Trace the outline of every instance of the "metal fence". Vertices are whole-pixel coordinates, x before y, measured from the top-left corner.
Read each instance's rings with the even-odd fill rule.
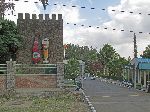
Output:
[[[57,74],[57,65],[55,64],[15,64],[15,73],[16,75],[27,74],[27,75],[30,74],[35,74],[33,75],[38,74]],[[5,74],[7,74],[7,64],[0,64],[0,75]]]
[[[23,74],[57,74],[57,65],[55,64],[16,64],[16,75]]]
[[[7,74],[7,64],[0,64],[0,74]]]

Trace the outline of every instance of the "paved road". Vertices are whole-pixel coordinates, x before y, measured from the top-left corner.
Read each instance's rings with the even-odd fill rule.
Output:
[[[88,80],[84,80],[83,86],[84,86],[86,96],[89,96],[89,99],[92,103],[97,111],[98,112],[150,112],[150,93],[139,92],[135,90],[130,90],[127,88],[121,87],[114,84],[110,84],[105,82],[100,81],[99,79],[94,80],[86,79]]]

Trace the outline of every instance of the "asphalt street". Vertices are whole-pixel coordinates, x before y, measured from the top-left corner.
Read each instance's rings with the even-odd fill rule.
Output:
[[[87,79],[83,81],[83,86],[85,94],[89,97],[90,102],[92,102],[92,103],[95,108],[97,112],[150,112],[150,93],[146,93],[142,91],[138,91],[133,89],[129,89],[124,87],[119,87],[121,86],[110,83],[105,82],[100,80],[101,79],[91,80],[87,78]]]

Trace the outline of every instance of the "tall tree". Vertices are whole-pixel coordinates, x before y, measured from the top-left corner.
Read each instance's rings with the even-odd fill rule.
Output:
[[[100,51],[98,55],[99,59],[102,63],[104,68],[102,69],[104,70],[103,73],[104,75],[109,77],[110,78],[121,78],[121,76],[122,70],[124,65],[128,64],[128,62],[125,58],[121,58],[120,56],[111,45],[107,44],[105,44],[101,50],[100,48]]]
[[[65,66],[65,78],[74,80],[74,82],[76,77],[77,79],[77,77],[79,74],[80,67],[79,69],[79,64],[78,60],[74,59],[76,58],[73,58],[69,59],[67,64]]]
[[[21,45],[22,40],[22,36],[18,33],[16,24],[12,21],[1,19],[0,20],[0,61],[1,63],[6,61],[6,60],[8,57],[9,55],[10,57],[9,46],[10,45],[14,44],[15,46],[20,47]]]
[[[12,2],[15,1],[15,0],[9,0],[9,2],[6,2],[6,0],[0,0],[0,18],[4,18],[4,15],[5,15],[5,11],[11,10],[12,15],[14,15],[14,11],[15,11],[15,3]],[[48,0],[39,0],[43,4],[44,10],[46,10],[46,7],[48,5]],[[18,1],[20,1],[18,0]],[[17,1],[17,0],[16,0]]]
[[[99,59],[103,65],[104,69],[103,67],[104,73],[104,75],[108,75],[108,67],[111,61],[115,59],[115,57],[116,59],[118,55],[115,50],[111,45],[107,44],[105,44],[102,49],[101,48],[98,55]]]
[[[150,45],[148,45],[143,52],[143,54],[139,55],[143,58],[150,58]]]
[[[97,55],[98,54],[96,49],[92,48],[92,45],[90,49],[88,46],[81,46],[72,44],[68,44],[67,46],[67,50],[66,48],[65,53],[66,59],[69,59],[74,58],[78,60],[83,60],[85,62],[86,68],[85,66],[85,71],[90,73],[94,73],[94,70],[91,68],[93,67],[92,63],[97,61],[98,60]]]

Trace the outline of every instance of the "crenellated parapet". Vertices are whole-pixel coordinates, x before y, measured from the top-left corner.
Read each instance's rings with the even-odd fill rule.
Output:
[[[44,16],[44,14],[40,14],[38,15],[34,14],[30,15],[29,13],[25,13],[25,15],[22,13],[18,13],[18,19],[21,20],[30,20],[28,19],[32,20],[36,20],[34,19],[40,20],[62,20],[62,14],[58,14],[57,17],[57,19],[56,18],[56,14],[52,14],[50,18],[50,15],[49,14],[45,14]],[[38,18],[37,19],[37,17],[38,17]]]

